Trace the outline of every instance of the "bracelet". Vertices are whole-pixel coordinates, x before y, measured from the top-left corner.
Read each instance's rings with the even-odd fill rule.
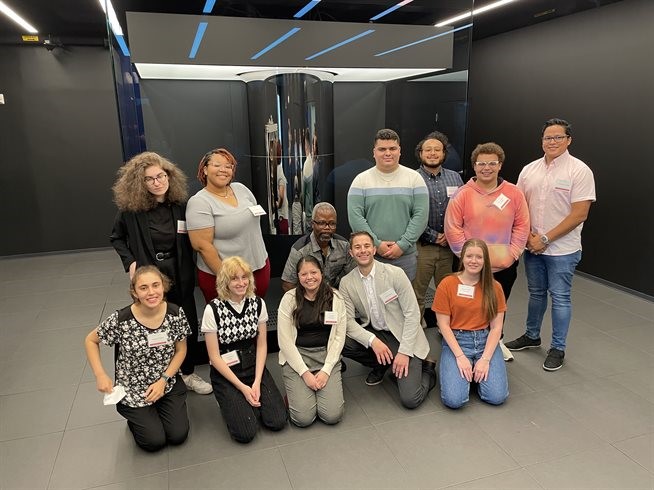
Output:
[[[466,355],[463,353],[459,355],[454,357],[456,358],[454,359],[457,359]]]
[[[483,360],[484,360],[490,363],[490,359],[487,358],[483,356],[482,355],[480,359]]]

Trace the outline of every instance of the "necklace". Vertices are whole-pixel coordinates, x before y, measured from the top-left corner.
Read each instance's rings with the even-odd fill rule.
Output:
[[[211,192],[217,196],[222,198],[226,198],[230,196],[231,192],[231,191],[230,187],[227,187],[224,195],[214,191],[209,191]]]

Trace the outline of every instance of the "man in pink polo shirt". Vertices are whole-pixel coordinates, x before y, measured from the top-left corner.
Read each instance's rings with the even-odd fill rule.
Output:
[[[572,142],[571,125],[563,119],[550,119],[544,125],[542,135],[543,157],[525,166],[520,174],[517,185],[524,192],[530,212],[531,233],[528,239],[524,261],[528,284],[529,300],[525,334],[505,345],[515,351],[541,346],[540,333],[543,317],[548,305],[548,292],[552,300],[552,342],[543,366],[545,371],[556,371],[562,367],[565,354],[566,339],[571,319],[571,290],[574,271],[581,258],[581,232],[592,202],[596,200],[594,178],[591,169],[582,161],[570,155],[568,148]]]

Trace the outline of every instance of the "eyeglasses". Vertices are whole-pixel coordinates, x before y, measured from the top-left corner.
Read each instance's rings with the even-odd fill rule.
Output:
[[[215,169],[220,170],[232,170],[234,169],[234,165],[228,164],[220,164],[208,163],[207,165]]]
[[[495,168],[499,166],[501,162],[497,161],[482,162],[479,161],[474,164],[478,167],[483,168],[487,166],[491,168]]]
[[[553,141],[559,143],[568,138],[570,137],[567,135],[556,135],[554,136],[545,136],[542,138],[543,142],[549,143]]]
[[[337,227],[337,223],[334,221],[320,221],[312,220],[314,224],[320,227],[326,228],[328,227],[334,229]]]
[[[153,177],[148,176],[144,178],[144,182],[148,185],[153,185],[155,181],[159,182],[160,183],[164,183],[167,179],[168,175],[164,172],[161,173]]]

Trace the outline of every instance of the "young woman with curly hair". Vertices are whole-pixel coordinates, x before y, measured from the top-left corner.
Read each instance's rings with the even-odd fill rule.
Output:
[[[187,317],[193,333],[188,340],[188,353],[182,365],[182,377],[188,388],[201,394],[209,394],[212,390],[211,385],[194,373],[194,366],[199,354],[197,346],[198,321],[194,298],[195,278],[192,248],[186,230],[185,214],[187,193],[187,178],[176,165],[154,152],[145,152],[135,156],[119,169],[118,178],[113,187],[114,199],[118,209],[110,239],[131,279],[138,266],[154,265],[172,279],[172,286],[167,296],[170,302],[182,307]]]

